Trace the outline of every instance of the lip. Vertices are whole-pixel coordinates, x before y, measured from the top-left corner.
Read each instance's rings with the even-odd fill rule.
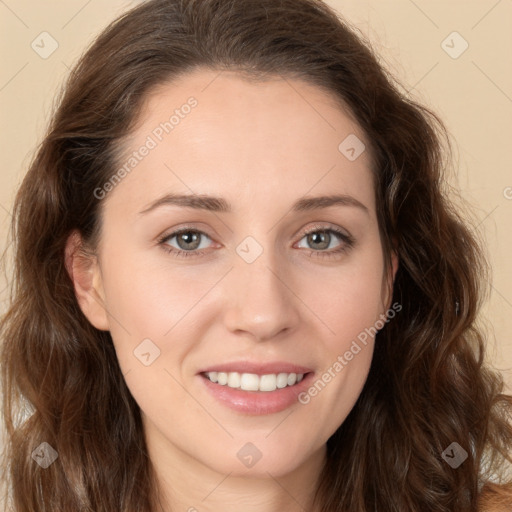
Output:
[[[314,378],[314,372],[308,372],[300,382],[294,385],[268,392],[256,391],[246,391],[239,389],[231,388],[226,385],[221,385],[211,382],[206,376],[201,373],[198,377],[205,387],[208,393],[212,396],[221,404],[237,412],[255,416],[272,414],[285,410],[298,402],[298,396],[307,389]],[[265,366],[265,370],[268,371],[268,366]],[[225,369],[226,366],[218,367]],[[244,372],[247,373],[257,373],[255,372]]]
[[[236,361],[214,365],[200,370],[198,374],[210,372],[227,372],[250,373],[259,375],[285,373],[291,373],[304,374],[312,372],[314,371],[310,368],[290,363],[280,361],[266,362],[261,362],[249,361]]]

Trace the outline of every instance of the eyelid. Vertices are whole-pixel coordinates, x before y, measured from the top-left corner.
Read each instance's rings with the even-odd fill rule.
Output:
[[[331,230],[339,233],[348,238],[352,238],[350,234],[345,230],[335,225],[329,223],[325,224],[316,223],[304,229],[299,233],[302,233],[302,236],[307,235],[314,232],[321,231],[326,231]]]
[[[156,238],[159,240],[163,239],[168,238],[172,235],[176,235],[188,231],[192,231],[204,234],[210,238],[215,238],[208,233],[208,228],[204,228],[200,227],[196,224],[190,223],[192,224],[188,224],[180,225],[176,227],[170,228],[166,230],[160,235]]]

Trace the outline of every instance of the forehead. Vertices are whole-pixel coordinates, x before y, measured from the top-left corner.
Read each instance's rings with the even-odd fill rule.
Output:
[[[187,74],[174,81],[159,85],[148,94],[134,129],[123,142],[118,167],[128,171],[111,195],[120,197],[125,205],[140,205],[163,192],[163,187],[179,192],[200,193],[222,196],[231,196],[233,200],[251,201],[275,199],[276,192],[284,199],[318,191],[323,193],[333,190],[357,195],[371,207],[373,202],[373,184],[369,143],[360,127],[340,101],[322,89],[300,80],[277,76],[261,81],[249,81],[236,72],[218,71],[202,69]],[[365,149],[355,160],[347,158],[347,144]]]

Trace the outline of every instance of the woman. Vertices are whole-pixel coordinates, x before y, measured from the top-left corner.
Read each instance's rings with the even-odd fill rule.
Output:
[[[150,0],[110,25],[87,51],[71,74],[47,134],[16,197],[12,230],[16,257],[12,305],[2,321],[4,412],[8,432],[7,475],[12,491],[12,510],[110,511],[233,510],[256,511],[477,511],[510,508],[512,484],[505,471],[512,444],[512,397],[502,394],[501,378],[483,363],[484,339],[475,322],[486,268],[476,239],[444,195],[442,183],[444,127],[434,113],[402,96],[363,41],[321,2],[314,0]]]

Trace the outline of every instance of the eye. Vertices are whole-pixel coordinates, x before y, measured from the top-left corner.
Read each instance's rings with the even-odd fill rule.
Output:
[[[306,232],[297,245],[298,248],[312,249],[310,252],[310,256],[332,256],[340,253],[346,251],[354,245],[354,239],[349,235],[335,228],[315,227]]]
[[[201,231],[189,228],[185,228],[165,235],[159,239],[159,243],[165,251],[172,253],[176,256],[189,256],[193,255],[197,256],[205,254],[200,251],[209,247],[206,241],[211,239],[208,235]]]

